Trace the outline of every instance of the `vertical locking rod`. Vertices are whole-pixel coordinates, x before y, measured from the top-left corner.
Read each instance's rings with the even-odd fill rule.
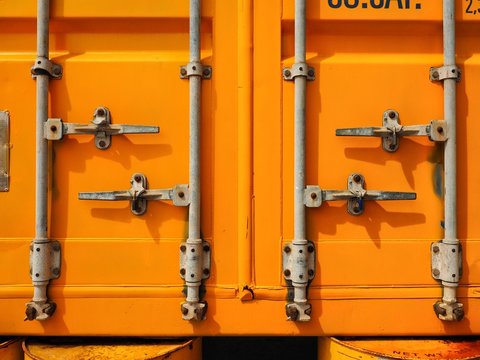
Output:
[[[188,237],[186,244],[186,266],[180,270],[185,272],[184,276],[186,284],[186,301],[182,304],[181,309],[184,320],[204,320],[207,307],[206,303],[200,301],[200,286],[206,272],[203,268],[203,257],[205,252],[209,252],[210,248],[201,238],[200,227],[200,134],[201,108],[201,90],[202,74],[189,75],[190,100],[189,119],[190,117],[189,158],[189,185],[190,195]],[[201,0],[190,0],[190,64],[200,64],[201,57],[200,52]]]
[[[32,243],[33,248],[40,249],[37,245],[48,245],[51,243],[48,237],[47,227],[48,219],[48,141],[43,137],[44,125],[48,118],[48,101],[49,73],[40,73],[36,75],[36,183],[35,218],[35,238]],[[49,301],[47,295],[47,287],[49,283],[48,276],[44,274],[49,272],[49,266],[47,258],[44,256],[44,251],[33,251],[32,254],[33,271],[32,275],[34,290],[33,301],[27,304],[26,315],[26,320],[44,320],[49,318],[54,312],[56,307],[55,303]],[[37,59],[42,59],[49,60],[49,0],[37,0]]]
[[[306,208],[304,202],[305,180],[305,128],[307,68],[306,59],[306,0],[295,0],[295,67],[306,71],[294,77],[295,106],[294,123],[294,238],[290,246],[285,246],[283,257],[291,256],[292,269],[284,269],[285,278],[291,281],[294,293],[293,302],[287,303],[286,308],[287,319],[294,321],[310,321],[311,306],[308,302],[307,295],[307,288],[309,279],[313,278],[313,274],[306,276],[314,270],[308,269],[309,258],[314,256],[314,247],[306,238]]]
[[[444,116],[449,132],[449,136],[444,148],[445,185],[444,210],[445,211],[444,218],[445,226],[443,243],[452,246],[457,255],[448,257],[450,263],[447,266],[452,269],[456,276],[455,281],[442,281],[443,293],[442,301],[436,304],[435,309],[438,317],[443,320],[462,320],[464,316],[463,304],[458,303],[456,296],[459,278],[462,260],[461,255],[461,251],[459,251],[460,243],[457,237],[457,167],[456,160],[457,156],[456,119],[456,80],[451,78],[444,79]],[[456,45],[455,22],[455,0],[443,0],[443,24],[444,66],[456,65]]]

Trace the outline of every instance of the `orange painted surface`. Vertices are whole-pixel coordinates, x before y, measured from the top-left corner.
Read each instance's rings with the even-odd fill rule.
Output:
[[[441,3],[423,0],[421,9],[331,9],[326,2],[308,1],[307,62],[316,69],[316,80],[307,85],[307,183],[327,189],[345,189],[348,174],[360,171],[366,178],[368,189],[417,192],[416,202],[368,202],[363,217],[348,216],[344,202],[325,204],[319,209],[307,209],[307,234],[317,247],[317,273],[309,293],[313,307],[311,323],[297,324],[285,320],[286,289],[281,271],[281,245],[293,239],[293,84],[282,81],[281,68],[293,64],[293,0],[254,1],[251,14],[246,0],[203,1],[202,60],[213,67],[213,80],[203,82],[202,113],[202,236],[212,244],[212,271],[207,286],[208,313],[206,322],[191,323],[181,320],[182,282],[179,275],[178,247],[187,235],[187,209],[162,202],[149,202],[147,214],[135,218],[126,202],[78,201],[78,192],[126,190],[133,172],[144,172],[152,190],[188,183],[188,81],[179,79],[179,66],[188,63],[188,1],[111,1],[53,2],[52,10],[50,57],[64,67],[64,79],[51,82],[50,116],[69,122],[88,123],[97,105],[110,108],[113,124],[160,125],[160,134],[115,136],[108,151],[97,150],[91,136],[71,136],[51,145],[51,176],[50,237],[62,242],[62,276],[51,284],[49,294],[59,307],[53,318],[43,323],[23,321],[24,304],[31,299],[32,289],[28,269],[29,244],[34,235],[35,85],[28,72],[35,57],[35,0],[1,1],[0,5],[0,107],[11,112],[10,192],[0,194],[0,308],[7,309],[0,320],[0,334],[185,336],[259,334],[284,335],[452,335],[480,333],[480,314],[477,310],[480,296],[480,228],[477,224],[476,204],[480,164],[476,161],[479,108],[475,96],[480,90],[480,47],[478,40],[480,14],[467,14],[465,1],[458,1],[458,62],[464,73],[458,89],[459,236],[464,246],[464,273],[458,293],[466,308],[466,321],[446,325],[436,318],[431,305],[442,295],[439,286],[430,276],[430,243],[441,239],[442,202],[434,187],[441,162],[441,148],[422,138],[403,139],[396,154],[385,154],[378,138],[335,138],[335,128],[359,126],[380,126],[383,112],[391,107],[399,112],[403,124],[424,124],[443,117],[443,87],[428,80],[428,69],[442,64]],[[250,285],[256,295],[252,302],[242,293],[243,285]]]

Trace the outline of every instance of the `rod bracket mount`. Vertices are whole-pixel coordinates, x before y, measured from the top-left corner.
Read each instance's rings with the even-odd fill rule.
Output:
[[[63,70],[62,66],[53,62],[49,59],[45,57],[37,57],[34,64],[31,69],[31,73],[33,78],[40,75],[47,75],[53,79],[61,79],[63,74]]]
[[[287,67],[283,68],[282,72],[284,80],[289,81],[293,81],[295,77],[299,76],[306,77],[308,81],[314,81],[315,79],[315,68],[313,67],[308,66],[308,64],[304,63],[297,63],[292,65],[292,67]]]
[[[191,62],[186,65],[180,67],[180,78],[183,79],[187,79],[191,76],[200,76],[201,78],[206,80],[210,80],[212,75],[212,67],[207,65],[202,65],[200,61],[199,63],[198,61],[196,62]]]
[[[199,282],[207,279],[210,277],[211,263],[211,255],[210,257],[211,249],[210,244],[204,240],[200,240],[195,242],[182,242],[180,246],[180,276],[187,282]]]
[[[61,247],[59,242],[57,241],[37,242],[35,239],[30,245],[30,274],[33,282],[41,282],[59,278],[61,265]]]
[[[432,277],[436,280],[449,284],[458,284],[462,275],[462,248],[460,242],[453,244],[445,243],[442,241],[431,243],[431,257]]]
[[[461,81],[461,70],[458,66],[454,65],[444,65],[446,66],[438,67],[431,67],[429,71],[429,77],[431,81],[442,81],[448,79],[453,79],[457,81],[457,82]]]

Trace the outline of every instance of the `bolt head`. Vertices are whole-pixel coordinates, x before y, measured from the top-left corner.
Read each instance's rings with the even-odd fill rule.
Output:
[[[203,76],[207,77],[210,76],[211,72],[209,68],[204,68],[203,71]]]
[[[204,245],[203,248],[204,253],[205,252],[209,252],[210,250],[210,246],[208,245]]]
[[[203,271],[203,274],[207,276],[210,274],[210,270],[207,268],[206,267]]]
[[[438,79],[439,77],[439,72],[438,71],[434,71],[432,74],[432,76],[434,79]]]
[[[52,269],[52,271],[53,275],[58,276],[60,274],[60,270],[59,268],[56,268]]]
[[[361,180],[361,176],[359,174],[355,174],[353,177],[353,180],[357,183],[359,183]]]
[[[137,175],[134,177],[135,182],[139,183],[140,181],[141,183],[141,176]]]
[[[314,274],[314,270],[310,269],[308,272],[308,273],[311,278]]]
[[[187,315],[189,311],[187,307],[186,309],[186,307],[182,305],[181,310],[181,311],[183,315]]]
[[[182,76],[186,76],[187,74],[187,72],[185,68],[181,68],[180,72]]]
[[[396,113],[394,111],[390,111],[388,115],[391,119],[394,119],[396,117]]]
[[[312,69],[311,68],[308,72],[308,76],[313,77],[315,74],[314,70]]]
[[[312,200],[316,200],[317,198],[317,194],[313,192],[313,193],[310,194],[310,196]]]
[[[285,269],[287,270],[284,270],[284,276],[289,277],[291,275],[291,271],[289,269]]]
[[[185,275],[186,271],[183,267],[181,270],[180,268],[180,273],[183,277]]]
[[[313,245],[309,245],[308,247],[308,251],[309,253],[313,253],[314,251],[314,246]]]
[[[287,69],[285,71],[284,69],[284,74],[286,77],[290,77],[291,75],[291,71]]]
[[[434,253],[438,253],[440,250],[438,246],[433,246],[432,250]]]
[[[438,277],[440,275],[440,271],[437,269],[433,269],[433,271],[432,271],[434,276]]]
[[[181,245],[180,248],[181,252],[186,252],[186,246],[185,245]]]
[[[287,253],[287,254],[291,252],[291,247],[289,246],[285,246],[284,248],[284,252]]]

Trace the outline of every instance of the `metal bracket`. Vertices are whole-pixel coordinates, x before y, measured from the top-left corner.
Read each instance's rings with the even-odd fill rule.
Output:
[[[435,67],[431,67],[429,73],[429,77],[431,81],[442,81],[448,79],[455,79],[458,83],[461,79],[461,70],[458,66],[454,65],[448,65],[450,66]]]
[[[284,80],[289,81],[293,81],[295,77],[300,76],[306,77],[308,81],[314,81],[315,79],[315,68],[308,66],[308,64],[304,63],[298,63],[291,65],[293,66],[289,68],[287,67],[283,68],[283,72],[282,70]]]
[[[298,282],[300,283],[313,280],[315,273],[315,249],[314,244],[310,241],[308,241],[307,252],[303,251],[303,249],[297,249],[296,245],[292,243],[286,245],[283,249],[283,255],[282,259],[283,265],[283,272],[285,280]],[[298,264],[306,268],[307,273],[299,271]]]
[[[30,274],[33,281],[47,281],[59,278],[61,265],[61,249],[59,241],[37,242],[35,239],[30,246]]]
[[[363,175],[354,173],[348,177],[347,185],[348,189],[346,190],[321,190],[321,188],[317,186],[307,186],[304,193],[304,204],[308,207],[320,207],[323,201],[334,201],[347,200],[347,210],[351,215],[358,216],[364,213],[365,207],[365,201],[405,200],[416,200],[416,193],[408,192],[396,192],[372,190],[365,190],[365,179]]]
[[[144,214],[147,210],[147,201],[152,200],[172,200],[173,204],[177,206],[188,206],[190,202],[188,185],[177,185],[173,188],[156,190],[148,190],[148,185],[146,176],[141,173],[136,173],[132,175],[130,182],[132,186],[129,190],[122,191],[102,192],[80,192],[78,196],[79,200],[94,200],[117,201],[127,200],[131,202],[131,210],[133,214],[139,216]]]
[[[294,241],[284,246],[282,254],[282,264],[283,274],[286,281],[291,283],[294,288],[305,288],[304,292],[306,296],[306,288],[315,275],[315,247],[312,241],[303,241],[298,242]],[[286,304],[286,310],[287,320],[304,322],[310,320],[311,306],[305,298],[301,301],[297,301],[294,294],[294,301]]]
[[[432,275],[434,279],[440,281],[452,284],[458,284],[462,275],[462,248],[460,243],[450,244],[441,241],[439,242],[432,243],[431,248],[431,252],[432,256],[431,260],[432,268]]]
[[[61,79],[63,74],[63,70],[62,66],[53,62],[49,59],[44,57],[37,57],[34,64],[31,69],[32,77],[35,78],[39,75],[47,75],[53,79]]]
[[[9,154],[10,150],[9,135],[9,113],[5,111],[0,111],[0,192],[5,192],[9,191]]]
[[[210,80],[212,75],[212,67],[207,65],[203,65],[199,62],[192,62],[188,64],[180,67],[180,78],[183,79],[187,79],[191,76],[200,76],[204,79],[206,80]]]
[[[182,279],[194,282],[204,280],[210,277],[211,262],[210,253],[210,246],[208,242],[204,240],[202,240],[201,244],[182,242],[180,246],[180,275]],[[196,267],[192,265],[201,260],[202,262],[200,272],[196,271]],[[198,255],[198,251],[202,251],[202,255]],[[192,266],[195,268],[190,269],[188,268]]]
[[[383,127],[349,128],[336,130],[336,136],[358,136],[381,137],[383,149],[388,152],[395,152],[399,149],[400,141],[400,137],[407,136],[427,136],[431,141],[440,142],[445,142],[448,138],[448,130],[446,122],[442,120],[434,120],[428,125],[414,125],[406,126],[400,125],[399,115],[397,111],[393,110],[386,110],[383,115]]]
[[[65,123],[60,119],[56,118],[47,120],[44,125],[44,138],[48,140],[61,140],[64,135],[80,135],[93,134],[95,137],[95,144],[98,149],[105,150],[111,146],[111,136],[115,135],[128,134],[153,133],[159,133],[159,126],[131,125],[125,125],[111,124],[111,117],[109,109],[105,107],[98,107],[95,111],[91,124]]]

